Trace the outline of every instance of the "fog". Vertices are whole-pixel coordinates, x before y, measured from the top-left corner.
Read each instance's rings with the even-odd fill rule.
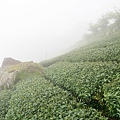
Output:
[[[110,10],[113,10],[115,7],[120,8],[120,0],[0,0],[0,65],[4,57],[10,57],[23,61],[30,61],[32,60],[36,62],[39,62],[43,60],[51,58],[64,53],[64,51],[65,51],[74,44],[82,39],[82,35],[87,31],[88,23],[93,22],[95,22],[99,17],[105,13]],[[46,55],[47,52],[47,57]]]

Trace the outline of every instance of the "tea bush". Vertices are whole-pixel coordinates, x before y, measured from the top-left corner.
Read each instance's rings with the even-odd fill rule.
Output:
[[[112,81],[114,82],[109,83],[104,86],[104,97],[105,103],[108,109],[107,110],[108,113],[110,117],[115,117],[119,119],[120,117],[120,80],[119,79],[117,80]],[[120,74],[119,77],[120,79]]]
[[[120,100],[119,97],[120,92],[119,89],[120,68],[120,64],[116,62],[85,62],[75,63],[65,62],[62,62],[52,65],[46,69],[45,74],[46,74],[46,78],[56,85],[60,86],[59,87],[64,89],[68,91],[80,101],[81,101],[89,106],[90,106],[101,111],[104,111],[107,117],[110,113],[111,115],[111,117],[118,117],[120,118],[118,115],[120,113],[119,109],[119,105],[120,105],[118,101]],[[119,80],[113,85],[110,87],[103,87],[106,85],[111,85],[115,78]],[[106,113],[107,109],[111,109],[113,111],[112,112]],[[116,102],[116,106],[112,107],[115,103],[113,102]],[[111,94],[111,97],[108,97],[108,94]],[[111,101],[114,99],[116,99],[116,101]],[[115,94],[114,96],[112,95]]]
[[[120,33],[119,31],[116,35],[115,32],[113,35],[101,37],[102,38],[97,38],[100,39],[95,41],[91,43],[90,43],[85,46],[79,48],[79,47],[74,50],[70,52],[55,58],[49,60],[43,61],[39,64],[41,64],[45,67],[47,67],[58,62],[68,61],[69,62],[99,62],[97,61],[102,62],[115,61],[119,63],[120,61]]]
[[[31,76],[33,77],[28,77],[26,78],[27,80],[22,81],[18,83],[16,89],[13,93],[10,100],[10,108],[7,113],[6,115],[6,119],[9,120],[62,120],[60,119],[67,120],[75,120],[80,119],[93,120],[107,120],[107,118],[101,116],[101,113],[100,113],[96,110],[92,108],[88,108],[82,103],[77,103],[75,98],[69,93],[67,91],[63,90],[56,86],[55,86],[39,76],[34,76],[36,77]]]
[[[5,116],[9,109],[9,102],[11,95],[12,92],[9,90],[1,90],[0,93],[0,120],[4,120]]]

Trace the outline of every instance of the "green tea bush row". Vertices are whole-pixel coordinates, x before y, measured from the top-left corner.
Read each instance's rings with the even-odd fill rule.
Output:
[[[7,119],[5,120],[79,120],[94,120],[107,120],[107,118],[101,116],[101,113],[97,112],[95,109],[91,108],[87,108],[84,104],[80,103],[77,103],[75,98],[69,93],[67,91],[63,90],[56,86],[53,86],[53,84],[38,76],[34,76],[36,77],[29,77],[25,78],[28,80],[21,81],[17,84],[16,89],[13,93],[9,102],[10,104],[10,106],[5,118]]]
[[[104,107],[109,106],[104,103],[104,92],[105,92],[103,88],[105,84],[108,84],[112,82],[117,76],[120,72],[120,64],[115,62],[84,62],[78,63],[60,62],[62,63],[57,63],[47,68],[45,72],[47,78],[51,80],[50,81],[59,86],[69,91],[77,97],[78,97],[79,100],[97,109],[104,109]],[[120,93],[118,89],[116,92]],[[107,98],[108,102],[110,102]],[[116,109],[118,109],[117,106]],[[107,109],[106,107],[105,109]]]
[[[9,109],[9,102],[11,95],[12,92],[9,90],[1,90],[0,93],[0,120],[4,120],[5,116]]]
[[[109,116],[111,117],[115,117],[119,119],[120,117],[120,74],[116,76],[119,78],[117,79],[116,79],[112,82],[108,84],[104,85],[104,100],[106,105],[108,109],[107,110]]]
[[[119,63],[120,61],[120,35],[115,35],[117,36],[105,37],[101,38],[100,40],[95,42],[96,41],[92,42],[92,43],[80,48],[78,48],[66,54],[55,58],[50,60],[44,61],[39,64],[41,64],[46,67],[47,67],[55,63],[60,62],[66,61],[71,62],[99,62],[97,61],[102,62],[115,61]]]

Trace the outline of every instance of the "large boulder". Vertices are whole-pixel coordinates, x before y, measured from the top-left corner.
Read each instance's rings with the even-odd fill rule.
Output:
[[[11,65],[15,65],[22,62],[18,61],[20,60],[15,60],[15,59],[8,57],[10,58],[4,58],[1,68],[3,68],[7,67]]]
[[[11,58],[5,58],[3,62],[2,66],[0,70],[0,90],[2,89],[6,89],[10,88],[13,84],[15,84],[22,79],[23,79],[23,77],[29,74],[29,75],[34,74],[39,74],[43,75],[44,68],[40,65],[31,61],[29,62],[21,62],[17,60],[15,60]]]
[[[8,71],[7,68],[14,65],[20,64],[21,62],[12,58],[4,58],[2,65],[0,69],[0,89],[7,88],[9,88],[13,83],[13,82],[15,79],[17,71],[11,72]]]

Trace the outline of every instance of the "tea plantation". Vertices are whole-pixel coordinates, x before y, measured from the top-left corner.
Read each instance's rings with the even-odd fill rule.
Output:
[[[76,98],[77,102],[81,102],[87,106],[87,107],[91,107],[103,113],[101,114],[110,120],[116,120],[120,119],[120,32],[114,32],[116,33],[111,33],[111,35],[105,36],[101,38],[98,38],[97,41],[90,42],[89,44],[80,48],[78,48],[66,54],[50,60],[41,62],[43,66],[47,67],[45,71],[46,79],[47,79],[55,85],[60,87],[62,89],[66,90],[70,93]]]
[[[32,76],[34,75],[27,77],[26,78],[15,85],[11,92],[7,91],[1,91],[0,94],[0,110],[1,120],[57,120],[61,119],[68,120],[74,120],[83,119],[90,120],[88,119],[101,120],[108,120],[104,117],[100,115],[102,114],[95,109],[91,107],[88,107],[81,102],[77,102],[75,97],[70,93],[67,91],[62,89],[57,86],[55,86],[44,78],[38,75]]]
[[[88,105],[86,106],[92,107],[100,111],[104,111],[104,114],[107,116],[111,115],[110,116],[118,118],[120,117],[120,102],[119,104],[120,98],[120,91],[119,93],[120,87],[120,80],[119,82],[120,74],[120,64],[115,62],[86,62],[74,63],[64,62],[60,62],[49,67],[46,71],[46,77],[50,79],[50,81],[61,88],[62,88],[68,91],[74,96],[76,97],[79,102],[83,102],[83,103]]]
[[[102,31],[97,34],[92,33],[92,35],[89,35],[89,39],[84,40],[93,40],[88,42],[85,46],[79,47],[70,52],[55,58],[41,62],[40,63],[41,65],[31,62],[25,63],[21,63],[15,66],[12,66],[7,69],[7,75],[12,72],[16,72],[16,78],[12,82],[11,86],[7,87],[1,87],[0,94],[0,120],[120,120],[120,30],[115,30],[108,34],[105,34],[109,32],[104,31],[104,35]],[[109,31],[114,28],[111,25]],[[109,26],[107,26],[105,30],[108,30]],[[6,85],[8,85],[7,81],[6,79]]]
[[[96,38],[96,41],[90,42],[90,44],[88,40],[88,44],[82,47],[75,49],[74,50],[70,52],[60,56],[46,61],[41,61],[43,62],[39,63],[45,67],[47,67],[57,62],[69,61],[70,62],[104,62],[113,61],[113,62],[115,61],[119,63],[120,61],[120,32],[114,32],[116,33],[111,33],[111,35],[102,37],[103,38]]]

